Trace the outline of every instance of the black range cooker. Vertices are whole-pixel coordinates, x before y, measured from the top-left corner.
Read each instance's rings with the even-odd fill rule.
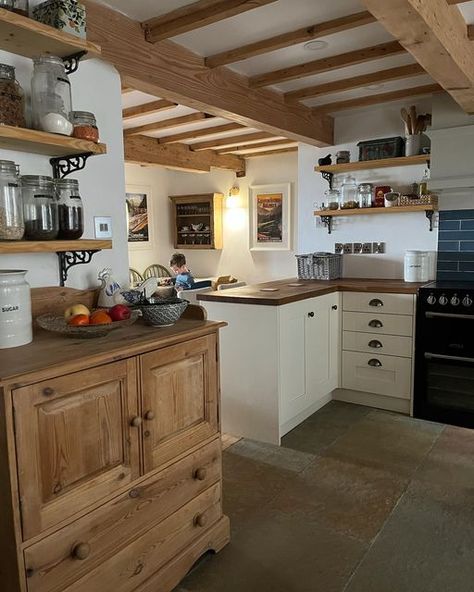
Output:
[[[474,282],[442,282],[430,283],[420,289],[417,307],[415,365],[414,416],[420,418],[467,427],[474,428]]]

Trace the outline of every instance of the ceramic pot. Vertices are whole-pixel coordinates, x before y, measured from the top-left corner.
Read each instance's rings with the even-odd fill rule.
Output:
[[[24,345],[32,341],[32,320],[30,287],[25,278],[27,270],[0,270],[0,349],[16,347]]]

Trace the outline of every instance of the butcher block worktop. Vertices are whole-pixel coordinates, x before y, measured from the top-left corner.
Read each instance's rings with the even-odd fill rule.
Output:
[[[338,291],[416,294],[425,283],[408,283],[401,280],[383,279],[346,278],[335,280],[299,280],[295,278],[286,279],[257,284],[244,286],[237,288],[198,294],[198,299],[202,301],[209,301],[276,306],[290,303]]]

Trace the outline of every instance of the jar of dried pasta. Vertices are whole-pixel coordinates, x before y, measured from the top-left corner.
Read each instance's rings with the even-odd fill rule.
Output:
[[[25,116],[25,108],[24,93],[20,85],[15,78],[15,67],[5,64],[0,64],[0,124],[21,127],[26,127]]]

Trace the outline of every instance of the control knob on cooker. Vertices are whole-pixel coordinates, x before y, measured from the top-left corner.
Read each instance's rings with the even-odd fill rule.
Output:
[[[436,302],[436,297],[432,292],[427,298],[427,300],[426,300],[429,305],[434,305]]]
[[[461,302],[456,293],[451,299],[450,302],[452,306],[458,306],[460,303]]]
[[[439,300],[439,304],[443,306],[447,305],[448,303],[448,299],[444,294],[440,296]]]
[[[462,302],[463,306],[468,307],[472,306],[473,302],[473,299],[468,295],[466,295],[463,300]]]

